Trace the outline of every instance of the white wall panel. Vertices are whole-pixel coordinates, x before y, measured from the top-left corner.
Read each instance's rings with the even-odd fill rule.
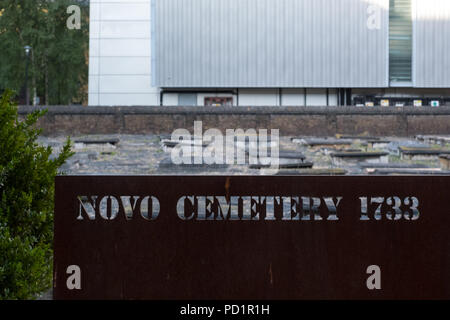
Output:
[[[99,88],[100,93],[147,93],[149,88],[151,84],[151,80],[149,76],[131,75],[124,76],[120,75],[100,75]]]
[[[304,89],[283,89],[282,92],[282,105],[285,106],[303,106],[305,97],[304,93]]]
[[[100,49],[99,56],[118,56],[116,57],[124,56],[131,57],[136,56],[147,57],[150,59],[151,50],[150,45],[150,39],[106,39],[100,38]]]
[[[152,106],[159,105],[159,94],[150,94],[152,93],[144,94],[140,94],[132,93],[126,94],[122,93],[114,94],[116,93],[107,94],[103,93],[99,95],[99,105],[108,106]]]
[[[159,105],[159,89],[151,86],[151,0],[91,0],[90,5],[90,50],[89,105]]]
[[[99,34],[101,31],[101,35],[103,39],[108,38],[127,38],[131,39],[142,38],[150,39],[150,28],[148,28],[148,21],[102,21],[101,26],[99,26]]]
[[[239,106],[274,106],[279,105],[279,97],[278,90],[274,89],[241,89],[239,92]]]
[[[178,104],[178,94],[176,93],[165,93],[163,97],[163,105],[166,106],[177,106]]]
[[[132,21],[139,20],[150,20],[150,1],[142,2],[124,1],[122,2],[113,3],[109,2],[105,2],[101,4],[101,19],[104,20],[119,20],[117,21],[126,20]]]
[[[326,98],[326,90],[324,89],[308,89],[307,92],[307,106],[326,106],[327,103]]]
[[[98,58],[100,62],[99,68],[100,74],[105,75],[150,75],[151,69],[151,63],[149,57],[126,57],[121,56],[117,57],[104,57]]]

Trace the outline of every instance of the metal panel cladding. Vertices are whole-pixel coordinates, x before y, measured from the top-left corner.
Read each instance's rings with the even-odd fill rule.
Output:
[[[155,38],[153,51],[156,61],[156,71],[155,84],[161,87],[307,87],[388,87],[388,15],[389,0],[154,0],[156,13],[153,25]]]
[[[415,12],[413,13],[415,17],[414,30],[414,61],[415,87],[438,88],[450,87],[450,0],[415,0]]]

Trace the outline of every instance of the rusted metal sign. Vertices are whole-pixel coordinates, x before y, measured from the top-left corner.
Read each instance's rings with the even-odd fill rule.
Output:
[[[247,176],[225,177],[220,176],[76,177],[56,177],[54,281],[54,295],[56,299],[151,299],[212,300],[321,299],[450,299],[450,177],[437,176],[427,177],[299,177]]]

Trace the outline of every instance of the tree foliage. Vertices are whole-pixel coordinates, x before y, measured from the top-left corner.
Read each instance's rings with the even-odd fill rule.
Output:
[[[80,103],[86,99],[88,68],[88,16],[89,6],[87,1],[53,0],[0,0],[0,89],[10,88],[16,91],[23,90],[25,83],[26,56],[24,46],[28,45],[33,47],[29,73],[30,96],[32,97],[34,87],[41,101],[47,104],[63,104]],[[81,30],[71,30],[67,28],[67,19],[71,16],[67,12],[67,8],[73,4],[78,5],[81,9]]]
[[[54,179],[58,169],[72,154],[69,138],[58,157],[51,159],[52,147],[41,147],[36,140],[41,131],[34,128],[34,124],[46,111],[38,111],[31,114],[23,121],[19,121],[16,105],[11,102],[12,93],[8,91],[0,98],[0,248],[0,299],[28,299],[45,290],[51,286],[52,272],[53,210],[54,206]]]

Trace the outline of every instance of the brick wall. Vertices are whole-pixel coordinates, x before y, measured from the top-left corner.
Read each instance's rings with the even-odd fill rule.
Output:
[[[413,136],[417,134],[450,134],[450,107],[432,108],[368,108],[346,107],[238,107],[230,108],[188,107],[88,107],[66,106],[51,106],[46,116],[39,121],[39,125],[44,131],[44,135],[64,135],[120,133],[125,134],[168,134],[179,128],[193,129],[194,121],[203,121],[203,129],[216,128],[223,130],[230,129],[246,129],[250,128],[261,129],[280,129],[280,133],[284,135],[307,135],[320,136],[340,134],[368,134],[378,136]],[[19,113],[22,117],[35,109],[31,107],[20,106]]]

